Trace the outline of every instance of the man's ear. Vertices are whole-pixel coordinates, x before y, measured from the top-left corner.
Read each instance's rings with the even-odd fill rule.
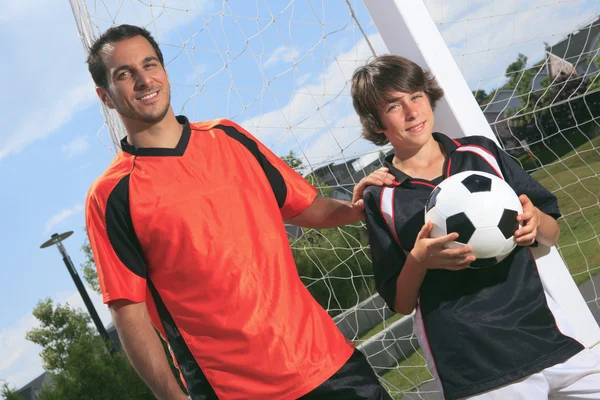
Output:
[[[96,87],[96,92],[99,98],[107,107],[111,109],[115,109],[115,107],[112,102],[108,93],[104,88],[100,87]]]

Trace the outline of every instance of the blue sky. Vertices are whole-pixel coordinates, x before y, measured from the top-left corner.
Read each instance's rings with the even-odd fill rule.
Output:
[[[68,1],[32,0],[25,2],[7,2],[0,16],[0,47],[4,56],[0,66],[4,95],[0,99],[0,115],[4,122],[0,137],[0,225],[3,229],[0,245],[1,272],[0,296],[0,378],[20,387],[42,371],[36,347],[24,340],[24,333],[36,323],[30,313],[40,299],[49,297],[75,305],[82,305],[56,248],[40,250],[39,246],[55,232],[76,231],[64,244],[77,266],[83,261],[80,249],[84,239],[83,208],[88,187],[110,162],[114,154],[108,149],[112,146],[85,63],[85,54]],[[194,120],[224,117],[235,118],[282,156],[292,149],[312,165],[360,156],[374,148],[359,138],[358,122],[349,100],[347,82],[353,70],[371,56],[366,42],[351,20],[344,0],[311,1],[299,0],[287,8],[288,1],[260,1],[234,0],[222,9],[221,1],[166,0],[166,7],[141,8],[139,2],[89,1],[89,10],[99,30],[123,22],[146,25],[161,43],[173,87],[173,103],[176,113],[184,113]],[[471,87],[489,89],[501,83],[504,69],[522,51],[534,62],[543,57],[543,42],[555,43],[568,31],[600,11],[597,1],[515,0],[431,0],[426,3]],[[360,1],[355,1],[355,12],[378,54],[386,50]],[[108,322],[109,314],[96,295],[92,296],[103,319]]]

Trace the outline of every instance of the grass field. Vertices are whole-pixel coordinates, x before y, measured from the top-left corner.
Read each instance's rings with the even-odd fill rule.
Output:
[[[559,160],[531,174],[533,177],[554,193],[558,198],[563,217],[559,221],[561,232],[558,248],[570,271],[577,284],[587,281],[594,275],[600,272],[600,173],[600,136],[564,156]]]
[[[560,159],[549,163],[531,174],[534,178],[557,196],[563,216],[559,221],[561,232],[558,249],[576,283],[581,284],[600,272],[600,136],[569,152],[562,151]],[[382,376],[384,382],[389,384],[388,389],[395,399],[403,398],[403,393],[415,390],[423,383],[432,379],[420,349]],[[377,333],[401,317],[400,315],[395,315],[372,329],[362,337],[359,343]],[[526,155],[520,159],[525,169],[536,167]]]

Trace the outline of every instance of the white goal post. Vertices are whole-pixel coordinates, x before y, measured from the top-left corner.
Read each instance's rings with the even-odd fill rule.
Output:
[[[437,104],[435,114],[435,129],[455,137],[474,135],[482,135],[498,142],[441,35],[422,0],[364,0],[365,5],[381,36],[390,53],[406,57],[432,72],[446,93],[444,99]],[[537,260],[538,268],[545,290],[564,311],[578,341],[591,348],[600,341],[600,329],[556,248],[541,248],[534,250]]]

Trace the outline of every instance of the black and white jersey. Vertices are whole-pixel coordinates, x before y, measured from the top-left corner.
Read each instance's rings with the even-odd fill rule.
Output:
[[[421,287],[413,326],[428,360],[429,367],[441,386],[446,399],[456,399],[474,395],[512,382],[548,367],[565,361],[584,348],[578,341],[562,333],[555,319],[556,307],[545,295],[531,248],[518,246],[502,262],[487,268],[453,271],[437,269],[428,271]],[[377,290],[393,310],[396,293],[396,282],[418,233],[424,224],[425,204],[433,188],[448,176],[464,171],[473,170],[495,174],[509,183],[518,195],[526,194],[537,208],[556,219],[560,214],[556,197],[536,181],[490,139],[479,136],[452,139],[440,133],[434,133],[434,137],[443,147],[448,155],[443,175],[431,181],[411,178],[391,165],[393,154],[386,159],[387,166],[400,185],[393,187],[368,186],[364,194],[366,218]]]

